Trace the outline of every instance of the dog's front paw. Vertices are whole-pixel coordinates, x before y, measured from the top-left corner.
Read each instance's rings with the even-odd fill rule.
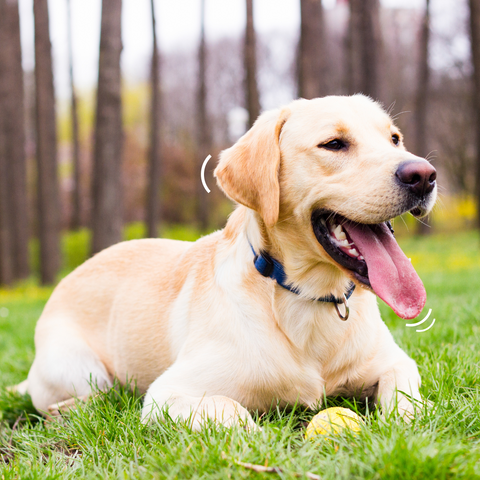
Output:
[[[420,380],[416,366],[412,360],[396,366],[396,368],[386,372],[380,377],[377,395],[377,399],[381,406],[383,415],[388,415],[392,413],[396,413],[407,422],[411,422],[416,413],[422,410],[424,405],[423,401],[419,392]]]
[[[387,417],[391,415],[397,415],[402,418],[407,422],[411,422],[415,415],[417,401],[399,391],[394,390],[390,392],[384,392],[378,395],[377,400],[381,407],[381,413],[383,417]]]
[[[417,408],[417,404],[414,398],[409,398],[403,394],[398,392],[395,399],[395,403],[391,409],[395,412],[408,423],[412,421],[415,415]]]
[[[184,421],[195,431],[200,431],[202,427],[210,421],[223,425],[226,427],[239,426],[246,428],[250,432],[259,430],[260,428],[253,420],[249,412],[236,401],[225,396],[197,397],[185,395],[172,395],[162,406],[147,397],[145,403],[142,413],[142,421],[145,423],[157,418],[163,419],[166,411],[169,417],[176,421],[180,420]]]

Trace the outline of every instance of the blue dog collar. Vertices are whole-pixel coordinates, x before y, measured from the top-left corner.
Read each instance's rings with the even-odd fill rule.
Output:
[[[257,270],[262,276],[274,279],[279,285],[295,294],[300,294],[299,290],[295,287],[287,283],[285,271],[282,264],[264,251],[260,251],[257,255],[251,243],[249,242],[251,248],[254,255],[254,265]],[[351,296],[355,288],[355,284],[351,281],[349,287],[343,298],[338,298],[331,294],[327,296],[311,299],[314,301],[335,303],[336,307],[339,304],[344,304]]]

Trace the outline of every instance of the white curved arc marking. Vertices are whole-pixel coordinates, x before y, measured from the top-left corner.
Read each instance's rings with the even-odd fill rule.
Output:
[[[434,318],[431,324],[431,325],[424,329],[417,329],[416,332],[424,332],[428,330],[433,326],[435,322],[435,318]]]
[[[211,155],[208,155],[204,161],[201,168],[201,179],[203,186],[207,192],[208,193],[210,193],[210,190],[206,184],[204,175],[205,173],[205,171],[206,165],[211,157]]]
[[[419,322],[412,324],[406,324],[407,327],[415,327],[420,325],[424,323],[429,317],[432,311],[432,309],[429,309],[429,311],[427,315],[424,319]]]

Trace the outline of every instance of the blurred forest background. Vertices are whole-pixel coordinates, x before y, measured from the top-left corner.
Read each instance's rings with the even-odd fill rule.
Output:
[[[122,28],[137,19],[122,15],[122,0],[98,0],[100,29],[97,83],[89,88],[77,87],[73,44],[87,40],[91,32],[74,30],[76,8],[90,8],[91,3],[80,0],[33,0],[33,23],[23,19],[22,0],[0,0],[0,284],[7,285],[35,274],[44,285],[55,281],[62,267],[61,242],[69,231],[79,233],[90,255],[125,238],[162,235],[179,225],[201,234],[223,225],[232,206],[216,187],[212,174],[219,152],[241,136],[262,110],[282,105],[292,99],[362,92],[381,102],[405,133],[407,149],[432,161],[439,172],[440,200],[426,226],[407,217],[397,226],[417,235],[433,231],[479,227],[480,173],[480,0],[423,0],[408,2],[365,0],[282,0],[274,3],[279,12],[288,3],[299,10],[296,29],[256,30],[258,6],[266,0],[227,0],[242,6],[241,29],[213,39],[208,32],[209,0],[181,0],[184,11],[174,18],[162,18],[170,0],[136,0],[149,6],[149,18],[140,28],[151,33],[150,57],[139,56],[140,70],[134,81],[126,80],[122,67]],[[52,6],[64,1],[64,18],[55,18],[65,26],[67,59],[61,74],[68,79],[68,90],[55,94],[59,68],[52,58]],[[184,24],[187,18],[198,25],[198,38],[188,47],[162,49],[162,31]],[[34,67],[26,66],[21,29],[32,27]],[[207,167],[206,181],[212,192],[206,193],[200,181],[201,165],[208,154],[213,156]]]

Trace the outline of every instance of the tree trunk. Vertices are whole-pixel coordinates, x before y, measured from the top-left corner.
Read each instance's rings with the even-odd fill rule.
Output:
[[[13,272],[13,263],[11,227],[12,220],[11,217],[11,204],[9,196],[8,173],[8,166],[6,150],[5,119],[4,111],[3,78],[3,65],[3,57],[0,61],[0,285],[10,285],[13,281],[14,277]]]
[[[327,93],[326,83],[325,52],[325,35],[324,14],[321,0],[301,0],[300,4],[301,10],[301,17],[300,38],[298,48],[297,70],[298,80],[298,97],[310,99],[323,96]]]
[[[71,106],[70,110],[72,135],[72,156],[73,172],[72,207],[72,213],[70,223],[72,229],[77,230],[81,225],[81,190],[80,159],[79,136],[77,99],[74,82],[73,65],[72,25],[71,16],[71,0],[67,0],[68,22],[68,41],[69,63],[69,67],[71,94]]]
[[[260,105],[257,78],[256,46],[256,42],[253,16],[253,0],[246,0],[246,26],[244,50],[245,85],[246,103],[249,116],[249,127],[251,127],[259,115],[260,113]]]
[[[348,89],[350,93],[363,93],[375,99],[379,99],[380,93],[379,70],[379,59],[381,51],[380,10],[379,0],[349,0],[350,8],[350,15],[347,45],[347,71]]]
[[[474,105],[475,118],[476,160],[476,184],[475,193],[477,202],[477,227],[480,228],[480,0],[469,0],[470,10],[470,23],[471,45],[472,59],[474,70],[473,74],[474,84]]]
[[[6,133],[8,121],[7,109],[6,109],[8,94],[8,75],[9,67],[7,59],[7,53],[5,48],[0,48],[0,284],[7,285],[12,283],[14,276],[13,274],[12,231],[11,201],[9,191],[9,166],[7,150],[7,137]],[[0,45],[8,45],[8,31],[6,19],[6,4],[5,0],[0,0]]]
[[[38,213],[40,249],[40,277],[43,284],[54,283],[60,264],[60,214],[57,160],[55,102],[52,67],[51,46],[49,35],[49,21],[47,0],[34,0],[35,44],[35,77],[36,99],[36,142]]]
[[[160,130],[161,114],[160,68],[160,62],[156,31],[156,22],[154,5],[154,1],[151,0],[153,46],[151,70],[151,118],[150,131],[149,174],[149,180],[147,206],[147,233],[148,237],[158,237],[158,225],[160,220],[161,208],[160,202],[161,198],[161,138]]]
[[[206,55],[205,32],[205,0],[201,0],[201,30],[198,54],[198,77],[197,100],[198,155],[199,160],[198,169],[198,174],[196,178],[197,190],[197,217],[201,228],[204,232],[208,226],[208,194],[203,187],[202,183],[199,178],[202,164],[209,153],[210,143],[210,132],[208,120],[206,103],[207,101],[206,75]]]
[[[102,9],[99,68],[97,95],[93,180],[93,197],[92,220],[93,237],[92,242],[92,253],[96,253],[109,246],[119,242],[122,238],[122,179],[121,175],[123,142],[122,119],[120,58],[122,48],[121,33],[121,20],[122,0],[102,0]]]
[[[12,280],[28,277],[29,273],[29,259],[28,242],[29,238],[26,172],[24,102],[22,56],[20,39],[19,8],[17,0],[0,0],[0,30],[2,50],[1,69],[1,113],[3,120],[1,147],[3,150],[0,171],[1,181],[1,188],[4,199],[0,208],[4,211],[1,215],[3,219],[2,223],[4,230],[2,234],[5,256],[3,263],[8,272],[0,276]]]
[[[420,34],[419,51],[419,57],[417,87],[415,115],[414,119],[415,123],[415,146],[417,155],[424,157],[428,156],[428,140],[427,123],[428,97],[430,78],[430,71],[428,58],[429,54],[430,26],[430,0],[426,0],[426,6]],[[417,223],[417,234],[424,235],[430,233],[431,229],[426,218]]]
[[[7,155],[11,166],[10,185],[12,208],[13,266],[15,279],[25,278],[30,274],[29,261],[29,232],[25,140],[24,95],[24,84],[22,62],[22,54],[20,36],[19,6],[17,0],[7,0],[5,4],[5,18],[9,39],[7,43],[3,44],[7,54],[9,94],[7,100],[6,110],[8,121],[6,127]]]

